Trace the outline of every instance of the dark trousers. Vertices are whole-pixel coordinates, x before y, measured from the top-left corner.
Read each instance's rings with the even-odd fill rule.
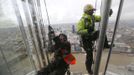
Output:
[[[88,73],[91,73],[92,69],[90,68],[92,68],[93,58],[93,52],[87,52],[85,64],[86,66],[86,71],[87,69]]]
[[[99,31],[96,31],[91,37],[93,38],[90,38],[94,41],[98,39],[99,37]],[[105,34],[105,37],[104,48],[109,48],[110,47],[108,43],[107,36]]]
[[[90,72],[91,74],[92,69],[91,71],[93,60],[93,45],[92,41],[91,41],[87,39],[82,39],[83,43],[83,47],[86,52],[86,61],[85,62],[86,68],[89,74]]]
[[[59,59],[61,60],[55,60],[48,65],[40,71],[39,70],[38,75],[65,75],[66,72],[69,66],[69,65],[65,63],[63,59]]]
[[[83,47],[86,52],[86,61],[85,62],[86,68],[89,74],[92,70],[90,69],[92,68],[93,60],[93,45],[92,41],[87,40],[89,39],[85,40],[87,39],[82,39],[83,43]],[[107,47],[108,47],[108,43],[107,38],[106,36],[105,39],[104,48]]]

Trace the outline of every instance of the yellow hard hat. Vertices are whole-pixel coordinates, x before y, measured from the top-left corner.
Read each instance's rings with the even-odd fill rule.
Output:
[[[84,11],[85,12],[87,12],[91,10],[95,10],[91,4],[87,4],[86,6],[85,4]]]

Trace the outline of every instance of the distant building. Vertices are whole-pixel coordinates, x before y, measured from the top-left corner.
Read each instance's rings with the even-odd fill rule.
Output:
[[[76,26],[72,25],[72,33],[75,33],[76,32],[75,27]]]
[[[119,52],[132,53],[132,50],[130,46],[124,43],[115,43],[115,47],[113,47],[113,51],[115,52]]]

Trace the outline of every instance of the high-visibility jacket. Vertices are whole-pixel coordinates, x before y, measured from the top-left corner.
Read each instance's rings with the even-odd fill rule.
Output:
[[[77,26],[77,33],[81,35],[88,35],[88,30],[90,26],[91,28],[94,24],[92,23],[97,22],[98,22],[102,19],[100,18],[102,17],[94,15],[92,16],[85,13],[84,13],[82,17],[78,23]]]

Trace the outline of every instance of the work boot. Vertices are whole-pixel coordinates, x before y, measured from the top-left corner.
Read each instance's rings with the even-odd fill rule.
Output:
[[[91,70],[87,72],[90,74],[88,75],[93,75],[93,71]]]
[[[107,44],[103,46],[105,47],[103,48],[110,48],[112,46],[108,44]],[[115,45],[114,43],[112,47],[116,46]]]
[[[108,44],[103,46],[105,47],[103,48],[110,48],[110,45]]]

